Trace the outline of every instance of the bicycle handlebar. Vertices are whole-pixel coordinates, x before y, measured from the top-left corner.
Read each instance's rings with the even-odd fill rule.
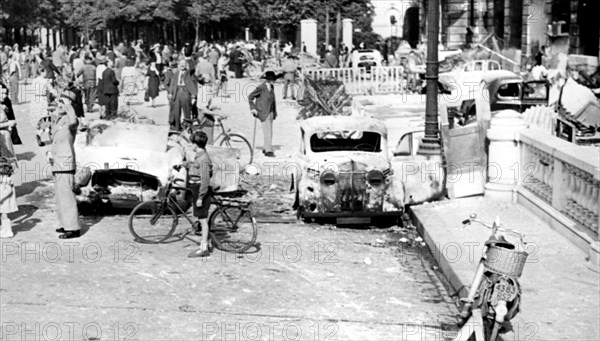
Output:
[[[463,221],[463,225],[467,225],[472,222],[476,222],[484,226],[489,229],[494,230],[497,232],[501,232],[514,235],[518,237],[522,245],[525,245],[526,243],[524,240],[525,234],[513,229],[501,228],[502,224],[500,223],[496,224],[496,220],[490,225],[476,218],[476,214],[471,214],[469,218]]]

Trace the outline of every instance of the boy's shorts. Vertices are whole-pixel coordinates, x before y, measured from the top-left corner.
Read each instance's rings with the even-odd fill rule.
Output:
[[[203,219],[208,218],[208,214],[211,203],[211,195],[212,190],[211,186],[202,199],[202,206],[196,206],[196,202],[198,198],[200,186],[199,182],[196,184],[190,183],[190,189],[192,193],[193,201],[192,203],[193,207],[193,213],[196,218]]]

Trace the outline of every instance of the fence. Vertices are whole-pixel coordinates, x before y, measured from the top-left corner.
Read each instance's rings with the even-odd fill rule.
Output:
[[[341,81],[344,83],[347,93],[354,95],[371,94],[400,93],[404,92],[406,85],[406,79],[403,66],[382,66],[380,67],[372,67],[368,73],[365,67],[353,68],[335,68],[307,69],[303,70],[304,76],[313,80],[320,79],[333,79]]]

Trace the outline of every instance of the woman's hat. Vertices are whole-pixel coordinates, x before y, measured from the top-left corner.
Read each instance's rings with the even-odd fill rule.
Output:
[[[269,80],[275,80],[279,77],[272,71],[268,71],[260,78],[264,79]]]
[[[97,54],[96,59],[98,63],[103,63],[107,62],[107,59],[105,55],[98,55]]]
[[[153,45],[152,49],[155,49],[160,48],[160,44],[156,43],[158,44]]]

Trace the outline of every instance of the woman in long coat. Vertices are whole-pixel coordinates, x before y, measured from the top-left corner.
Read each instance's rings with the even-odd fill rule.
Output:
[[[11,177],[12,171],[16,165],[16,155],[14,151],[11,136],[11,130],[15,128],[16,123],[13,116],[10,120],[3,100],[0,104],[0,217],[1,223],[0,238],[11,238],[15,235],[12,230],[12,224],[8,214],[18,211],[15,188]],[[6,89],[0,86],[0,98],[4,98]]]

